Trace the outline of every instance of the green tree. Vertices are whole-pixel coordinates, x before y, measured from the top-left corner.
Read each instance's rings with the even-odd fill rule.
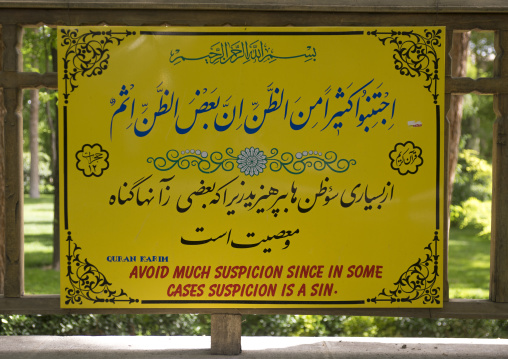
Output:
[[[462,131],[465,142],[465,148],[474,150],[478,152],[482,158],[489,159],[492,157],[492,140],[493,124],[495,120],[495,115],[493,109],[493,95],[483,95],[469,94],[464,96],[464,107],[462,125]],[[472,32],[469,47],[470,55],[468,62],[467,76],[472,78],[493,77],[493,61],[495,56],[494,41],[494,32]]]
[[[463,96],[455,95],[450,98],[450,108],[448,113],[448,117],[450,124],[449,129],[448,174],[449,172],[448,185],[449,190],[448,199],[448,203],[451,203],[451,198],[453,191],[453,185],[455,177],[455,172],[458,159],[460,138],[461,138],[461,127],[463,108]],[[461,33],[453,33],[453,44],[451,54],[453,64],[452,69],[452,77],[462,77],[466,76],[467,70],[468,48],[470,33],[468,32]]]
[[[460,228],[473,228],[479,230],[479,235],[490,238],[492,175],[492,168],[490,164],[492,156],[492,146],[493,124],[495,120],[495,115],[493,109],[493,96],[468,94],[464,96],[464,105],[462,123],[462,135],[460,143],[460,152],[456,169],[450,213],[451,225]],[[493,76],[493,62],[495,55],[493,32],[472,32],[470,37],[467,76],[472,78],[489,77]]]
[[[54,238],[53,269],[59,268],[59,234],[58,223],[59,215],[58,206],[59,200],[57,188],[58,182],[57,123],[58,110],[57,105],[58,96],[57,91],[45,89],[33,89],[24,92],[23,116],[24,122],[24,141],[25,163],[24,168],[25,192],[30,184],[30,191],[41,188],[43,192],[55,192]],[[24,72],[56,72],[56,30],[43,26],[38,28],[27,28],[24,33],[22,51],[24,59]],[[40,178],[40,183],[35,185],[36,177]],[[34,170],[38,172],[39,176],[33,175]],[[39,161],[33,161],[33,157],[38,157]],[[31,166],[27,164],[30,157]],[[29,143],[32,143],[29,151]],[[36,124],[35,118],[39,119]],[[37,139],[38,143],[33,140]]]
[[[468,67],[468,76],[474,78],[489,77],[493,77],[493,61],[495,57],[494,40],[494,32],[490,31],[472,31],[469,44],[470,55],[468,60],[470,65]]]
[[[39,138],[38,134],[39,118],[39,90],[35,88],[29,91],[30,95],[29,104],[30,111],[28,128],[29,136],[30,165],[29,180],[29,193],[31,198],[40,198],[39,189]],[[26,54],[25,63],[29,63],[33,72],[38,72],[38,52],[36,47],[31,49],[31,51]],[[39,29],[34,29],[33,36],[37,36],[39,32]]]
[[[57,92],[53,90],[43,89],[34,89],[24,92],[23,120],[24,132],[24,153],[29,151],[29,130],[30,109],[32,105],[38,106],[37,114],[39,119],[39,123],[36,129],[38,133],[39,144],[37,148],[41,158],[41,163],[40,167],[47,165],[50,171],[56,164],[56,144],[53,138],[55,134],[55,120],[57,113]],[[57,71],[53,64],[53,51],[56,47],[56,30],[44,27],[33,29],[25,29],[22,50],[24,61],[23,71],[28,72],[42,72]],[[53,182],[52,173],[41,173],[41,186],[43,191],[48,192],[53,192]],[[32,90],[37,90],[38,95],[34,97]],[[27,172],[25,179],[30,178]]]

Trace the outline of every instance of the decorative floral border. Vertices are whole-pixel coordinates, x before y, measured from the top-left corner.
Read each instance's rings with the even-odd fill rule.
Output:
[[[377,37],[385,46],[387,43],[396,45],[395,53],[393,56],[395,69],[399,71],[401,75],[413,77],[421,77],[425,78],[426,83],[425,87],[429,92],[433,92],[434,104],[437,104],[437,82],[440,80],[438,75],[439,61],[440,60],[437,56],[436,48],[441,46],[441,30],[430,30],[424,29],[424,36],[413,31],[398,31],[392,30],[388,32],[380,32],[377,30],[367,32],[367,35],[371,35]]]
[[[67,267],[67,272],[66,276],[69,280],[71,287],[65,287],[66,297],[65,304],[83,304],[83,299],[95,303],[109,303],[116,304],[117,302],[140,303],[139,299],[133,299],[126,294],[122,288],[118,294],[118,290],[111,290],[111,283],[107,280],[105,275],[94,265],[89,262],[86,258],[83,261],[80,257],[81,248],[74,242],[69,231],[66,241],[68,242]]]
[[[417,300],[423,300],[423,304],[440,304],[440,287],[435,287],[439,276],[438,267],[439,260],[438,249],[438,244],[439,240],[437,231],[435,231],[433,241],[424,249],[428,252],[425,259],[420,259],[406,270],[394,284],[396,288],[392,290],[383,289],[376,297],[367,299],[367,301],[376,304],[379,302],[402,303],[400,302],[411,303]]]
[[[327,168],[337,173],[342,173],[347,171],[351,166],[356,164],[356,160],[352,159],[338,159],[338,155],[332,151],[328,151],[324,155],[320,152],[312,151],[305,151],[294,155],[289,152],[282,153],[278,159],[279,150],[273,147],[270,152],[272,156],[266,156],[262,150],[252,147],[241,151],[237,156],[232,148],[227,148],[224,155],[221,151],[212,152],[209,157],[207,152],[202,152],[198,150],[190,150],[179,152],[173,149],[168,151],[165,157],[148,157],[147,162],[152,163],[157,170],[162,171],[168,171],[172,169],[176,166],[181,169],[185,170],[192,166],[197,168],[201,173],[213,173],[220,169],[227,171],[232,171],[236,164],[240,170],[246,175],[252,176],[261,174],[267,166],[272,172],[277,172],[283,169],[292,174],[301,174],[308,168],[312,168],[318,171],[321,171]]]

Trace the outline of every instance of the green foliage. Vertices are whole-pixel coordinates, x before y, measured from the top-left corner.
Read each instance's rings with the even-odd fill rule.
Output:
[[[210,335],[210,316],[200,315],[94,315],[89,315],[0,315],[0,335],[172,335]]]
[[[462,229],[467,228],[477,230],[480,236],[486,238],[490,236],[492,179],[492,166],[483,158],[492,158],[492,140],[493,124],[495,120],[495,115],[493,111],[493,96],[486,96],[469,94],[464,96],[461,144],[452,196],[452,204],[450,210],[450,222],[453,227]],[[494,38],[494,32],[480,32],[472,31],[469,45],[470,55],[468,65],[468,76],[473,78],[493,76],[493,63],[495,52],[493,44]]]
[[[294,316],[290,315],[248,315],[243,317],[242,328],[242,335],[249,336],[319,336],[326,335],[327,331],[326,326],[322,320],[323,316],[299,315]]]
[[[302,322],[302,317],[308,317],[310,321],[314,323],[312,327],[322,327],[321,331],[309,332],[305,335],[321,336],[370,337],[428,337],[443,338],[458,337],[495,338],[508,337],[508,322],[501,320],[485,320],[471,319],[467,320],[457,319],[431,319],[396,317],[335,316],[326,315],[322,316],[256,316],[254,317],[263,317],[262,324],[270,327],[270,331],[264,331],[260,328],[255,335],[299,335],[298,327]],[[281,321],[282,317],[282,323],[292,322],[298,326],[288,331],[288,327],[283,325],[283,329],[278,329],[277,323]],[[246,336],[245,330],[249,330],[248,321],[242,325],[242,331]]]
[[[465,148],[474,149],[479,152],[482,158],[492,158],[492,129],[493,123],[496,117],[493,110],[493,95],[484,95],[468,94],[464,96],[462,127],[462,133],[465,140]],[[469,58],[467,69],[467,76],[472,78],[489,77],[493,77],[493,67],[495,55],[494,42],[494,32],[482,31],[472,31],[469,44]]]
[[[451,338],[506,338],[508,335],[508,322],[504,320],[466,319],[439,319],[417,318],[395,318],[375,317],[374,322],[378,329],[378,332],[394,337],[416,337]]]
[[[54,193],[53,175],[51,167],[51,158],[45,153],[39,153],[39,185],[40,193],[51,194],[49,193]],[[23,166],[24,188],[24,193],[28,193],[30,188],[30,152],[23,152]]]
[[[58,92],[53,90],[39,89],[39,124],[38,128],[39,142],[39,151],[51,157],[51,133],[52,131],[49,125],[46,105],[49,104],[50,117],[56,122],[57,116],[57,110],[56,103],[58,99]],[[24,152],[29,152],[29,132],[30,108],[31,103],[29,90],[25,90],[23,93],[23,131],[24,141],[23,146]]]
[[[459,154],[454,185],[452,196],[452,204],[450,207],[450,222],[452,227],[459,228],[469,228],[479,230],[479,235],[488,238],[491,231],[491,205],[492,183],[492,165],[480,157],[476,151],[468,149],[463,149]]]
[[[452,197],[452,204],[458,205],[463,203],[468,199],[472,197],[476,198],[481,201],[490,200],[492,191],[492,166],[486,161],[478,156],[478,152],[464,148],[459,154]]]
[[[53,61],[53,57],[56,47],[56,30],[45,26],[35,28],[25,28],[24,33],[23,42],[21,51],[23,55],[23,70],[26,72],[38,72],[43,73],[49,71],[56,71]],[[47,193],[53,191],[52,186],[47,185],[53,183],[51,151],[52,141],[51,137],[52,131],[48,117],[49,115],[55,124],[57,117],[57,109],[56,104],[58,97],[58,92],[53,90],[39,89],[39,125],[38,129],[39,143],[39,156],[43,164],[39,166],[41,171],[42,191]],[[30,99],[30,89],[23,91],[23,134],[24,152],[29,152],[29,127],[31,100]],[[29,185],[27,181],[29,174],[26,170],[29,166],[29,161],[27,168],[25,156],[24,159],[24,180],[25,192]]]
[[[376,317],[356,316],[342,316],[339,321],[341,325],[341,329],[340,334],[330,331],[330,336],[338,336],[369,337],[374,337],[379,335],[379,329],[375,322]],[[334,316],[328,316],[330,323],[336,320]]]
[[[467,72],[468,77],[474,78],[487,77],[493,77],[493,61],[495,57],[494,40],[494,31],[472,31],[469,44],[469,50],[470,54]]]
[[[56,29],[53,29],[46,26],[35,28],[25,28],[24,30],[23,43],[21,51],[23,56],[23,70],[26,72],[38,72],[43,73],[52,68],[52,64],[53,58],[52,53],[52,49],[56,49],[57,40],[56,33]]]
[[[493,95],[484,95],[468,94],[464,95],[463,110],[463,114],[461,126],[462,136],[465,148],[476,150],[482,158],[492,158],[492,144],[493,124],[496,118],[493,108]]]
[[[479,231],[479,235],[488,238],[490,237],[491,229],[491,201],[481,201],[474,197],[472,197],[463,202],[461,206],[452,205],[450,211],[450,221],[452,225],[462,229],[467,228],[475,229]]]
[[[385,317],[310,316],[269,315],[245,316],[242,325],[242,335],[273,336],[348,336],[391,337],[428,337],[443,338],[464,337],[487,338],[508,338],[508,322],[504,320],[456,319],[432,319]],[[155,335],[164,336],[187,335],[210,335],[210,315],[94,315],[0,315],[0,335]]]

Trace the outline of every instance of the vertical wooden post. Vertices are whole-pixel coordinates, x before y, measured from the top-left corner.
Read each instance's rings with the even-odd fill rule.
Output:
[[[491,253],[490,300],[496,302],[508,302],[508,180],[508,91],[502,91],[504,92],[494,95],[494,108],[497,118],[494,124],[493,141],[493,175]],[[505,30],[496,32],[495,41],[495,47],[497,55],[494,66],[494,76],[504,79],[505,87],[508,82],[508,31]]]
[[[237,355],[241,353],[241,314],[212,314],[211,319],[211,353],[217,355]]]
[[[24,293],[24,259],[23,242],[24,238],[23,229],[23,147],[23,125],[21,112],[22,106],[22,88],[15,88],[4,88],[5,115],[4,120],[5,167],[5,244],[6,260],[4,293],[5,297],[21,297]],[[22,70],[22,57],[20,49],[22,38],[22,28],[16,25],[4,25],[2,29],[3,53],[3,72],[17,72]]]
[[[444,110],[445,118],[444,151],[444,181],[443,212],[445,216],[442,233],[443,233],[443,301],[449,301],[448,262],[449,264],[449,210],[450,206],[449,199],[449,157],[449,146],[450,126],[450,122],[448,118],[448,112],[450,108],[451,100],[451,93],[446,93],[444,102],[445,106]],[[452,74],[452,63],[451,50],[453,43],[453,28],[447,28],[446,32],[445,47],[446,45],[445,56],[445,80],[451,78]]]
[[[4,292],[5,264],[5,170],[4,165],[5,157],[4,134],[4,111],[3,88],[0,88],[0,294],[1,296]],[[3,47],[0,42],[0,71],[3,71]],[[0,41],[2,37],[2,30],[0,26]]]

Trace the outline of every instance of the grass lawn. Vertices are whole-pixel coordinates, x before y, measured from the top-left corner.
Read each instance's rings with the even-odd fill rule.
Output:
[[[450,293],[450,298],[489,299],[490,258],[490,240],[478,236],[477,231],[466,229],[463,230],[453,229],[450,231],[449,252],[449,269],[448,269]]]
[[[59,272],[51,269],[53,248],[52,235],[53,229],[52,225],[53,217],[53,195],[41,195],[41,199],[31,199],[25,196],[25,293],[30,294],[59,294]],[[478,238],[477,232],[470,230],[462,230],[452,229],[450,234],[449,253],[449,274],[450,298],[463,298],[488,299],[489,292],[490,240]]]
[[[25,294],[55,294],[59,293],[59,271],[51,270],[53,247],[53,195],[41,195],[40,199],[32,199],[25,196],[24,219],[25,247]]]

